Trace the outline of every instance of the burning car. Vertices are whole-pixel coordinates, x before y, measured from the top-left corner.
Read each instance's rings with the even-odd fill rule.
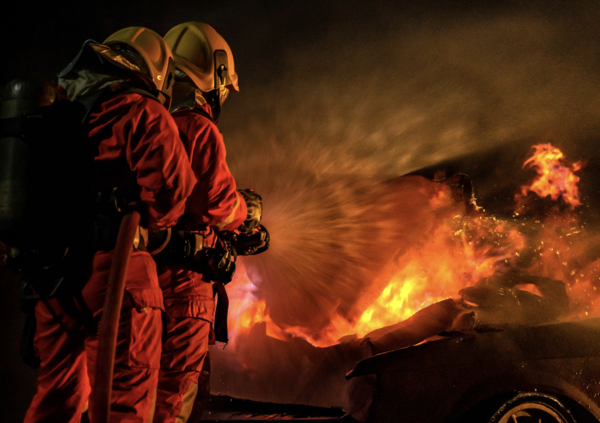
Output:
[[[366,410],[361,410],[365,420],[377,422],[395,421],[410,422],[549,422],[556,423],[595,422],[600,415],[600,347],[597,342],[600,337],[600,319],[541,324],[543,320],[552,321],[568,310],[564,285],[558,281],[535,278],[525,275],[513,275],[507,278],[488,280],[461,291],[462,298],[458,301],[450,300],[436,304],[414,315],[410,323],[374,340],[379,349],[385,349],[414,333],[427,334],[427,323],[433,321],[453,321],[451,329],[440,333],[426,343],[376,355],[360,362],[346,377],[350,379],[360,376],[375,378],[369,382],[376,387]],[[516,288],[514,281],[535,283],[545,295],[540,296]],[[511,320],[516,323],[497,323]]]
[[[216,391],[261,401],[343,407],[354,419],[364,422],[394,421],[435,422],[467,421],[500,422],[592,422],[600,416],[596,399],[597,391],[598,324],[600,291],[599,233],[590,209],[581,207],[585,200],[577,188],[581,163],[566,162],[561,151],[549,144],[540,144],[515,161],[525,168],[524,178],[504,183],[496,165],[488,175],[486,203],[494,210],[484,210],[475,200],[473,188],[482,179],[476,168],[473,179],[460,174],[448,179],[441,175],[409,175],[389,182],[366,201],[369,212],[377,209],[380,198],[387,214],[381,213],[382,236],[369,238],[378,240],[377,255],[368,249],[360,262],[349,255],[346,269],[325,255],[305,249],[334,270],[315,282],[303,272],[302,253],[297,264],[269,274],[273,261],[246,274],[246,282],[240,285],[253,300],[239,301],[234,287],[231,297],[235,312],[230,323],[234,331],[233,354],[214,354],[217,373]],[[269,282],[285,276],[292,283],[274,295]],[[357,243],[331,244],[338,257]],[[340,300],[332,305],[319,297],[340,295]],[[358,364],[345,380],[343,376],[358,360]],[[388,262],[380,258],[386,252],[394,258]],[[301,275],[296,286],[293,274]],[[362,285],[354,281],[364,277]]]

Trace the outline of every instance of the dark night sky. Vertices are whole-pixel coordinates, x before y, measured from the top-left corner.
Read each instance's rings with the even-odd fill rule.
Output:
[[[224,35],[231,45],[242,70],[255,73],[277,65],[291,45],[315,43],[325,32],[335,29],[336,19],[344,20],[352,9],[351,2],[331,2],[323,5],[317,1],[288,2],[270,1],[251,1],[245,2],[225,1],[213,2],[201,0],[197,1],[179,1],[176,8],[165,3],[144,1],[127,1],[119,2],[112,0],[103,2],[49,1],[34,7],[31,3],[15,2],[2,11],[2,33],[5,45],[1,82],[33,67],[43,73],[53,75],[72,58],[84,40],[90,38],[101,41],[113,32],[124,27],[136,25],[149,27],[162,34],[176,24],[188,20],[197,20],[209,23]]]
[[[380,39],[383,52],[386,40],[393,36],[397,28],[411,26],[411,31],[418,32],[428,28],[440,28],[462,23],[465,17],[484,19],[508,14],[544,20],[553,24],[568,26],[573,37],[592,35],[597,26],[597,7],[594,2],[494,1],[482,3],[475,1],[430,1],[414,2],[380,1],[369,2],[332,0],[328,1],[309,0],[299,1],[253,0],[243,2],[228,0],[213,2],[202,0],[176,1],[176,8],[165,2],[131,0],[125,1],[81,2],[69,0],[40,2],[13,2],[2,9],[1,28],[3,43],[3,62],[0,77],[2,83],[24,71],[38,71],[47,75],[54,75],[75,55],[84,40],[90,38],[101,41],[113,32],[121,28],[134,25],[147,26],[162,34],[175,24],[188,20],[200,20],[211,24],[226,37],[232,47],[245,84],[257,82],[263,77],[277,77],[277,71],[285,71],[286,57],[292,50],[318,44],[331,39],[330,34],[340,34],[340,43],[359,44],[367,40]],[[336,55],[339,46],[325,43],[322,47],[323,65],[328,63],[327,57]]]
[[[122,27],[141,24],[164,34],[172,26],[188,19],[209,22],[227,39],[234,52],[242,92],[230,100],[221,126],[230,144],[244,143],[238,135],[252,125],[267,129],[252,136],[282,141],[291,130],[276,130],[295,120],[294,128],[304,128],[301,137],[331,137],[329,128],[337,118],[355,122],[354,135],[335,131],[334,137],[351,138],[348,148],[353,156],[372,157],[378,172],[393,176],[473,149],[484,137],[489,145],[557,130],[572,133],[572,127],[596,126],[598,105],[595,94],[600,57],[598,2],[588,1],[423,1],[419,2],[397,1],[316,0],[294,1],[257,0],[243,1],[176,1],[177,7],[150,1],[111,2],[14,2],[1,11],[3,50],[0,84],[28,71],[53,76],[73,58],[86,38],[101,40]],[[365,138],[382,137],[378,145],[366,148]],[[401,151],[393,148],[401,132],[404,136]],[[412,121],[410,130],[391,122]],[[447,141],[455,133],[463,142]],[[372,130],[379,125],[389,128],[386,132]],[[429,159],[430,150],[438,150],[434,157]],[[281,117],[285,125],[274,124]]]
[[[192,19],[209,23],[226,38],[234,54],[242,92],[228,98],[220,126],[226,140],[230,167],[241,187],[251,186],[265,197],[265,220],[275,228],[295,219],[297,227],[321,228],[332,210],[318,210],[324,198],[338,197],[337,207],[353,208],[351,198],[364,183],[354,180],[384,180],[474,152],[492,151],[486,160],[499,160],[504,153],[542,141],[556,143],[574,160],[587,157],[592,170],[599,155],[597,145],[600,126],[600,3],[596,1],[433,1],[279,0],[209,1],[203,0],[94,2],[68,1],[29,2],[16,0],[0,10],[1,53],[0,80],[2,84],[26,72],[37,72],[50,77],[67,65],[87,38],[102,41],[115,31],[128,26],[146,26],[162,34],[175,25]],[[7,348],[9,358],[0,363],[0,384],[11,392],[0,390],[0,400],[10,397],[10,402],[0,402],[0,416],[9,406],[20,416],[31,395],[32,374],[14,362]],[[5,345],[14,347],[21,318],[14,305],[2,309]],[[338,227],[354,225],[346,211],[339,213]],[[475,186],[479,191],[500,190],[504,175],[491,186]],[[14,287],[5,288],[4,299],[14,294]],[[599,197],[595,186],[585,195]],[[297,284],[314,276],[303,274]],[[5,384],[9,378],[22,383]],[[264,290],[272,287],[265,278]]]

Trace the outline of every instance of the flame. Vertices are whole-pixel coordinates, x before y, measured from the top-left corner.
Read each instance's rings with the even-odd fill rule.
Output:
[[[266,321],[267,335],[280,340],[287,340],[289,337],[274,323],[269,315],[265,299],[258,300],[257,295],[257,288],[248,275],[243,265],[239,265],[235,276],[232,282],[228,287],[229,308],[228,321],[228,327],[232,340],[235,340],[236,335],[247,331],[255,325]]]
[[[550,144],[541,144],[533,147],[535,153],[525,162],[522,168],[529,167],[537,169],[538,176],[530,186],[525,185],[521,187],[521,194],[524,198],[530,191],[535,193],[541,197],[545,197],[549,196],[554,200],[562,199],[573,208],[582,204],[579,199],[578,187],[576,186],[580,178],[573,173],[581,169],[581,162],[576,162],[571,165],[561,163],[564,159],[564,155],[559,149],[554,147]]]
[[[565,282],[571,302],[572,317],[587,317],[600,314],[600,260],[586,258],[586,251],[590,242],[600,247],[600,237],[587,232],[570,210],[550,214],[543,221],[515,215],[512,219],[501,219],[487,215],[476,205],[468,216],[457,215],[451,210],[440,216],[436,225],[419,244],[399,256],[393,273],[389,275],[389,282],[378,292],[372,292],[365,296],[370,301],[356,306],[363,308],[353,320],[334,313],[326,326],[316,333],[300,326],[288,327],[276,324],[269,315],[266,301],[257,299],[257,289],[244,270],[230,289],[230,309],[242,310],[230,314],[229,324],[233,337],[248,330],[257,323],[266,322],[268,336],[283,340],[298,336],[316,346],[325,347],[338,343],[341,337],[350,335],[361,337],[373,330],[405,320],[424,307],[447,298],[456,297],[459,290],[504,270],[526,267],[528,274],[556,279]],[[533,146],[534,154],[523,164],[537,169],[538,175],[531,185],[521,187],[521,195],[525,197],[530,190],[542,197],[550,196],[554,200],[561,198],[574,209],[580,203],[577,185],[579,178],[574,173],[581,168],[581,164],[565,165],[562,152],[548,143]],[[431,195],[430,205],[434,208],[447,207],[452,200],[447,188],[440,184],[439,190]],[[535,285],[523,289],[539,294]]]
[[[398,262],[398,270],[374,302],[367,307],[356,321],[351,323],[343,319],[334,319],[318,340],[308,341],[318,346],[327,346],[337,343],[342,336],[352,334],[361,337],[376,329],[394,324],[406,319],[426,306],[457,295],[459,290],[471,285],[484,277],[490,276],[501,267],[507,266],[517,258],[516,254],[525,247],[525,237],[507,223],[493,218],[480,217],[463,223],[461,230],[453,231],[447,224],[441,224],[427,242],[404,255]]]

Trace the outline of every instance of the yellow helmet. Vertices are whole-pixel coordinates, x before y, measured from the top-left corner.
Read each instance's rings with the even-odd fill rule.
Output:
[[[238,78],[235,72],[233,55],[227,42],[210,25],[200,22],[187,22],[176,26],[167,33],[164,38],[174,55],[176,67],[185,73],[201,91],[206,92],[218,89],[226,88],[233,91],[239,91]]]
[[[142,27],[129,27],[118,31],[113,34],[106,39],[103,44],[114,48],[120,45],[125,45],[130,47],[141,56],[143,63],[133,63],[139,66],[141,71],[149,77],[157,90],[171,97],[171,93],[174,80],[175,65],[170,48],[160,35],[150,29]],[[126,58],[131,60],[131,56]]]

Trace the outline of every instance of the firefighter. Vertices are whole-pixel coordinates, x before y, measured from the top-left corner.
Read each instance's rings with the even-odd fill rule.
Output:
[[[224,39],[208,24],[188,21],[173,28],[164,37],[173,52],[177,70],[171,112],[180,131],[198,182],[187,202],[181,225],[185,229],[203,234],[203,247],[210,247],[214,242],[215,231],[239,231],[250,233],[256,230],[262,216],[262,203],[260,197],[249,190],[237,191],[235,181],[227,165],[224,141],[216,125],[221,113],[221,106],[230,91],[238,91],[238,78],[235,72],[232,52]],[[214,283],[201,269],[196,272],[184,264],[169,265],[159,277],[164,296],[167,321],[163,342],[155,418],[155,422],[186,422],[190,415],[197,392],[207,393],[206,378],[200,378],[203,365],[208,353],[209,335],[215,312]],[[218,283],[220,300],[225,295],[223,286]]]
[[[59,75],[59,101],[79,102],[90,108],[85,130],[90,145],[94,147],[92,177],[93,194],[98,200],[98,216],[90,276],[78,288],[63,292],[53,298],[36,302],[35,313],[37,321],[35,343],[41,366],[38,377],[38,388],[25,417],[25,422],[79,422],[89,397],[89,404],[94,403],[93,385],[96,353],[98,349],[98,325],[102,312],[118,223],[120,207],[136,202],[142,205],[144,226],[155,229],[168,228],[174,225],[184,210],[185,202],[196,181],[174,123],[167,110],[174,70],[171,52],[161,37],[149,29],[134,26],[114,33],[103,44],[87,41],[75,60]],[[163,302],[154,261],[145,248],[145,228],[140,226],[130,261],[118,332],[110,415],[110,422],[152,422],[159,365]],[[82,197],[84,193],[72,193]]]

